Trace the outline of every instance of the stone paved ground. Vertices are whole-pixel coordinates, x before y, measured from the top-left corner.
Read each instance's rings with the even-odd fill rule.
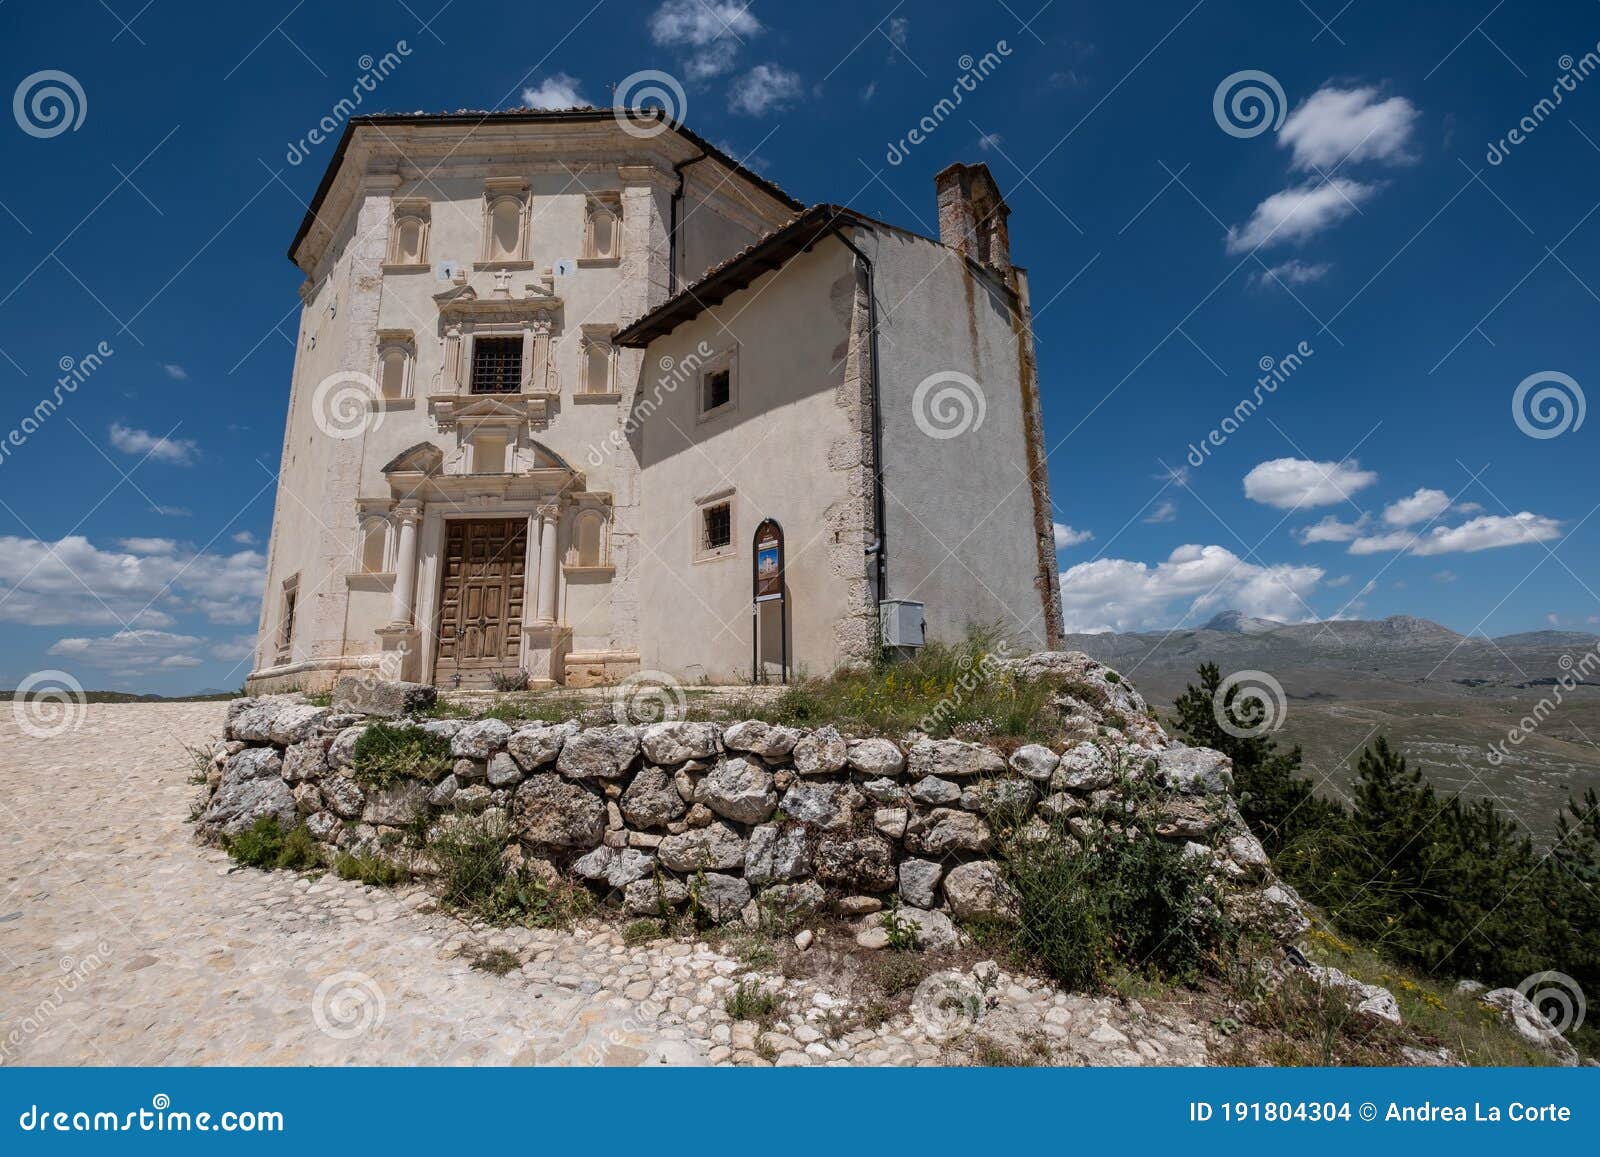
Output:
[[[615,928],[597,920],[571,932],[472,929],[440,912],[419,887],[383,891],[334,878],[234,869],[223,853],[194,845],[186,818],[194,792],[183,744],[205,744],[222,729],[223,704],[89,705],[77,729],[47,740],[24,734],[9,711],[0,711],[0,1064],[647,1064],[651,1063],[916,1064],[950,1060],[938,1010],[829,1036],[850,1002],[809,982],[754,977],[784,998],[779,1021],[766,1031],[728,1017],[723,1002],[747,968],[704,944],[672,943],[626,948]],[[1205,1064],[1205,1033],[1193,1024],[1118,1001],[1065,995],[1003,976],[982,992],[981,1033],[1019,1052],[1071,1064]],[[522,966],[504,977],[473,969],[468,961],[491,947],[514,951]]]

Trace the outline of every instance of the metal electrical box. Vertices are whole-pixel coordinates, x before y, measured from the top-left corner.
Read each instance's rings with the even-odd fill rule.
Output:
[[[925,645],[924,603],[910,600],[888,599],[880,602],[881,645],[890,648],[919,648]]]

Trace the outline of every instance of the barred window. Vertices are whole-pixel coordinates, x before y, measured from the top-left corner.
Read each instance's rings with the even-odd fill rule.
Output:
[[[475,394],[500,394],[520,392],[523,339],[519,337],[479,337],[474,341],[471,390]]]
[[[731,507],[726,502],[706,508],[703,513],[704,527],[704,548],[710,550],[725,548],[731,544]]]

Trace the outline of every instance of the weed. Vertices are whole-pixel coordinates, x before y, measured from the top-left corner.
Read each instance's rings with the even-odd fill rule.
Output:
[[[765,1027],[775,1020],[780,1001],[775,994],[750,981],[741,980],[725,1000],[724,1009],[728,1016],[735,1021],[752,1021]]]
[[[477,955],[471,959],[470,966],[473,970],[488,972],[497,976],[504,976],[518,969],[521,965],[520,958],[512,951],[502,948],[496,948]]]
[[[436,779],[453,766],[449,740],[418,727],[376,723],[369,726],[356,742],[352,755],[351,775],[361,786],[382,790],[404,779]]]
[[[900,917],[898,897],[896,897],[889,908],[881,914],[881,926],[888,936],[887,946],[891,951],[902,952],[914,951],[917,947],[918,924]]]
[[[320,868],[322,864],[320,851],[307,830],[301,825],[285,831],[274,816],[266,815],[258,818],[250,829],[224,839],[223,846],[231,858],[241,865],[266,869],[287,869],[302,870]]]
[[[633,947],[666,937],[668,931],[665,921],[655,918],[642,918],[631,922],[623,929],[623,939],[626,946]]]
[[[507,864],[508,833],[503,823],[490,822],[478,817],[465,817],[444,825],[426,849],[440,869],[441,898],[445,905],[495,924],[520,924],[535,927],[564,927],[593,908],[593,897],[577,885],[542,880],[524,867]]]
[[[364,884],[383,887],[394,886],[409,879],[409,872],[392,861],[365,851],[342,851],[337,854],[334,864],[335,873],[342,879],[359,881]]]

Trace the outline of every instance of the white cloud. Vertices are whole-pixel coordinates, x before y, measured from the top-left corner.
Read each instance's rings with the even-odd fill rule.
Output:
[[[213,622],[251,623],[257,619],[265,576],[265,556],[254,550],[217,554],[165,549],[166,540],[128,540],[120,550],[102,550],[81,536],[70,536],[53,543],[12,536],[0,536],[0,621],[42,625],[74,625],[155,628],[172,626],[178,613],[200,613]],[[162,546],[156,551],[132,550],[130,546]]]
[[[1408,148],[1419,111],[1407,98],[1396,96],[1380,101],[1378,89],[1369,86],[1346,89],[1323,86],[1287,117],[1278,135],[1280,144],[1292,149],[1292,167],[1299,170],[1330,169],[1342,164],[1369,161],[1396,164],[1413,160]]]
[[[1368,517],[1364,515],[1353,522],[1343,522],[1335,515],[1328,515],[1315,524],[1301,528],[1294,532],[1296,538],[1304,545],[1327,542],[1349,542],[1361,536],[1369,522]]]
[[[1526,512],[1521,512],[1513,516],[1482,515],[1456,527],[1437,527],[1422,535],[1409,531],[1399,531],[1357,539],[1348,549],[1353,555],[1405,550],[1419,556],[1474,552],[1489,549],[1547,541],[1560,536],[1560,521]]]
[[[909,33],[909,18],[899,16],[891,18],[888,22],[885,34],[892,44],[903,50],[908,47]]]
[[[1451,570],[1446,569],[1435,573],[1431,577],[1436,581],[1442,583],[1451,583],[1456,582],[1459,576]]]
[[[870,103],[877,91],[877,84],[876,80],[871,80],[861,92],[860,97],[863,104]]]
[[[1320,281],[1331,271],[1331,265],[1324,263],[1306,263],[1294,258],[1254,273],[1249,278],[1250,284],[1265,288],[1270,287],[1299,286]]]
[[[524,106],[534,109],[563,109],[587,105],[588,103],[579,93],[577,79],[563,72],[557,72],[545,78],[536,86],[524,87],[522,97]]]
[[[1438,489],[1419,488],[1413,495],[1385,506],[1382,515],[1384,522],[1392,526],[1409,526],[1435,518],[1449,508],[1450,500],[1446,493]]]
[[[1338,588],[1347,585],[1351,580],[1351,575],[1342,575],[1325,580],[1323,585],[1329,588]]]
[[[236,543],[243,545],[255,545],[258,540],[252,531],[242,530],[231,535],[231,540]]]
[[[172,505],[162,505],[158,504],[151,507],[152,512],[165,517],[191,517],[193,512],[189,508]]]
[[[169,538],[141,537],[118,539],[117,544],[130,553],[156,555],[176,553],[178,547],[177,541]]]
[[[983,151],[988,151],[992,149],[998,149],[1003,142],[1004,138],[1000,133],[983,133],[978,139],[978,147]]]
[[[778,65],[769,63],[758,65],[735,82],[730,91],[730,108],[734,111],[753,116],[762,116],[770,111],[782,109],[800,98],[804,90],[801,79],[797,74]]]
[[[1331,227],[1357,211],[1359,205],[1377,191],[1377,186],[1339,177],[1323,182],[1313,182],[1289,188],[1273,194],[1257,205],[1250,219],[1243,227],[1229,227],[1226,245],[1228,252],[1238,254],[1271,245],[1298,244]]]
[[[1057,522],[1053,524],[1055,545],[1057,550],[1065,549],[1087,542],[1093,538],[1093,533],[1086,530],[1077,530],[1068,525]]]
[[[48,654],[65,659],[79,666],[115,671],[119,674],[137,674],[157,668],[171,669],[198,666],[202,661],[191,653],[206,643],[202,638],[152,629],[121,630],[111,635],[97,638],[71,637],[60,639],[48,649]]]
[[[144,430],[128,427],[115,422],[110,428],[109,435],[110,444],[116,449],[126,454],[146,457],[173,465],[190,465],[194,463],[199,446],[194,440],[157,437]]]
[[[1244,561],[1223,546],[1184,545],[1173,551],[1167,560],[1154,566],[1126,559],[1100,559],[1072,566],[1060,576],[1065,620],[1068,631],[1141,630],[1204,617],[1222,609],[1235,608],[1247,615],[1297,622],[1308,618],[1305,603],[1325,573],[1315,566],[1259,565]]]
[[[1355,459],[1338,462],[1320,462],[1291,458],[1283,458],[1260,463],[1244,477],[1245,495],[1255,501],[1281,509],[1293,509],[1305,506],[1327,505],[1347,500],[1352,493],[1377,482],[1376,472],[1361,470]]]
[[[1170,500],[1162,500],[1142,521],[1148,524],[1163,524],[1175,521],[1178,514],[1178,507],[1176,503]]]
[[[743,41],[762,34],[764,27],[748,7],[730,0],[666,0],[650,19],[651,41],[660,46],[676,47],[686,52],[682,65],[688,80],[704,80],[726,73],[734,67]]]
[[[162,368],[168,377],[174,380],[181,381],[189,379],[189,375],[185,367],[180,364],[172,363],[163,363]]]
[[[256,650],[257,638],[254,634],[240,634],[227,641],[215,643],[208,649],[212,657],[223,661],[236,662],[250,659]]]

